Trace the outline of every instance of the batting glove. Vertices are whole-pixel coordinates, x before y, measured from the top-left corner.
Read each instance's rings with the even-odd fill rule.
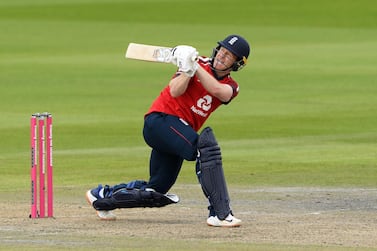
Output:
[[[193,63],[192,61],[191,67],[190,69],[186,71],[180,70],[180,71],[184,72],[187,76],[192,77],[194,76],[199,66],[197,62],[195,60]]]
[[[178,57],[177,60],[177,65],[179,69],[179,71],[186,73],[186,75],[190,76],[191,77],[194,75],[198,67],[198,65],[196,61],[198,54],[196,51],[193,52],[187,55],[184,55],[184,57]]]
[[[172,49],[171,62],[175,65],[179,67],[178,62],[180,61],[184,61],[186,58],[191,57],[191,60],[195,62],[198,55],[198,53],[195,47],[184,45],[180,45],[178,46],[177,46]]]
[[[172,58],[171,62],[179,68],[179,71],[183,72],[187,75],[191,77],[194,75],[198,67],[198,65],[196,61],[198,56],[198,54],[197,50],[193,47],[191,46],[181,45],[174,48],[173,47],[172,54]]]

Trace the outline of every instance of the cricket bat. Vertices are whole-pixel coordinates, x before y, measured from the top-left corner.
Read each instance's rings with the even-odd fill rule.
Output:
[[[172,48],[159,46],[150,45],[134,43],[129,43],[125,54],[125,58],[140,60],[152,62],[170,63],[172,60]]]

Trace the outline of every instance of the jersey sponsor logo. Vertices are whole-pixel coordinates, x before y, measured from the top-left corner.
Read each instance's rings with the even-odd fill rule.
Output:
[[[197,101],[197,105],[198,107],[204,109],[202,110],[207,111],[211,108],[212,98],[210,95],[207,95],[202,98],[201,98]]]
[[[193,105],[191,108],[192,111],[197,114],[203,117],[207,117],[208,115],[208,113],[207,113],[210,109],[212,105],[212,98],[210,95],[206,95],[203,97],[198,99],[197,102],[196,107]]]

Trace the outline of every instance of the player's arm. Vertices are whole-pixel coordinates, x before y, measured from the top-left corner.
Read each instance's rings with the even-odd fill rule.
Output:
[[[227,102],[232,98],[233,94],[233,89],[230,85],[226,84],[222,84],[219,82],[211,75],[201,67],[199,66],[197,70],[196,71],[196,76],[199,78],[202,85],[209,93],[216,97],[223,102]]]
[[[172,63],[179,68],[177,73],[175,77],[170,80],[169,84],[171,97],[177,97],[183,94],[186,90],[190,82],[191,77],[194,75],[197,67],[196,63],[196,59],[198,55],[197,51],[194,47],[183,45],[181,45],[174,48],[172,54]]]
[[[169,83],[170,91],[171,96],[175,98],[183,94],[186,90],[190,81],[191,77],[190,77],[185,74],[178,72],[177,71],[177,75],[173,78],[171,79]]]
[[[195,48],[188,46],[178,46],[173,49],[175,50],[173,54],[174,61],[173,63],[178,66],[182,74],[172,79],[169,84],[170,88],[170,94],[174,97],[179,96],[185,92],[189,83],[191,78],[196,74],[200,81],[203,87],[211,94],[216,97],[220,100],[225,103],[230,101],[233,95],[233,88],[229,85],[218,82],[215,78],[202,68],[199,65],[196,61],[198,53]]]

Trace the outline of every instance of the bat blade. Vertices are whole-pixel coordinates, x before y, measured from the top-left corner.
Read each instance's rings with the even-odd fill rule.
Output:
[[[159,46],[150,45],[134,43],[130,43],[125,54],[126,58],[153,62],[171,63],[171,56],[172,48]]]

